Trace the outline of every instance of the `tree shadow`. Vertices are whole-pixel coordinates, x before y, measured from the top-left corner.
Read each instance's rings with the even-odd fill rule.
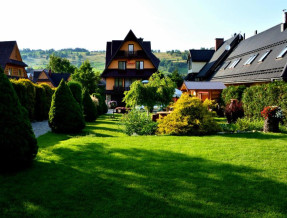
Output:
[[[107,217],[111,216],[154,217],[158,216],[165,217],[183,217],[194,216],[198,217],[227,216],[237,217],[244,216],[287,216],[287,185],[259,175],[261,171],[249,167],[233,165],[163,150],[127,149],[114,148],[105,143],[88,143],[77,146],[77,149],[64,147],[59,147],[52,151],[61,158],[59,162],[36,162],[33,168],[22,173],[8,177],[0,177],[0,183],[5,185],[0,190],[0,201],[0,213],[6,213],[11,210],[17,215],[29,215],[86,217],[95,216]],[[25,206],[24,202],[28,202],[37,209],[33,212],[29,212]],[[12,195],[16,191],[17,197]]]
[[[287,139],[287,134],[279,133],[273,133],[255,132],[252,132],[248,133],[235,133],[219,135],[219,136],[231,138],[238,138],[255,139],[263,140],[278,139]]]

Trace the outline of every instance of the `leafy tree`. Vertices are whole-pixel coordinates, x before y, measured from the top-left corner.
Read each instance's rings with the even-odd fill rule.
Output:
[[[49,70],[50,68],[52,72],[57,73],[68,73],[73,74],[75,71],[76,67],[72,65],[68,59],[59,57],[53,54],[51,54],[49,59],[49,63],[47,67]]]
[[[170,79],[176,84],[177,88],[181,87],[182,83],[183,83],[183,79],[180,75],[178,71],[178,69],[177,69],[173,71],[171,75],[169,75]]]
[[[89,61],[87,60],[82,63],[82,65],[76,71],[72,76],[72,79],[81,83],[83,88],[86,89],[87,89],[88,93],[90,94],[94,93],[97,87],[98,82],[100,81],[100,77],[99,73],[94,73],[93,69]]]
[[[14,89],[13,88],[6,75],[4,75],[3,71],[0,67],[0,124],[1,128],[0,135],[0,171],[8,171],[12,169],[17,169],[20,167],[26,166],[28,164],[35,158],[38,150],[37,141],[33,132],[32,127],[29,120],[27,112],[20,104],[19,100]]]
[[[130,90],[125,92],[125,96],[123,100],[127,105],[127,106],[134,107],[137,105],[145,105],[148,111],[152,111],[154,106],[154,105],[158,104],[163,106],[167,106],[170,102],[174,93],[175,86],[174,82],[172,82],[170,78],[166,77],[167,78],[160,78],[160,74],[156,73],[150,77],[149,82],[148,84],[144,84],[143,85],[141,81],[136,81],[131,85]]]
[[[87,90],[85,88],[83,91],[83,109],[85,121],[90,122],[95,121],[98,115],[97,112],[97,108],[93,101],[92,100]]]
[[[81,109],[79,105],[73,96],[69,88],[66,84],[63,78],[60,84],[53,95],[52,100],[51,107],[49,113],[49,125],[53,132],[60,133],[77,133],[81,131],[85,126],[83,114]]]

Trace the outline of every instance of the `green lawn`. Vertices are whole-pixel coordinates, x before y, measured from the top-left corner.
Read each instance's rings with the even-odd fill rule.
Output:
[[[89,125],[81,136],[71,136],[49,133],[38,138],[40,149],[36,160],[32,168],[12,175],[0,175],[0,216],[25,217],[139,217],[166,217],[170,216],[179,217],[201,216],[208,217],[287,217],[287,134],[266,134],[262,133],[232,134],[198,137],[150,136],[136,136],[128,137],[121,133],[116,122],[107,115],[99,118],[97,122]]]

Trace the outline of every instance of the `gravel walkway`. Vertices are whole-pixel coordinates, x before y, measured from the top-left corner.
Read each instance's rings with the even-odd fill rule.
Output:
[[[32,126],[33,130],[36,137],[38,137],[50,131],[51,131],[50,126],[49,128],[48,122],[46,119],[45,121],[37,122],[30,123],[32,124]]]

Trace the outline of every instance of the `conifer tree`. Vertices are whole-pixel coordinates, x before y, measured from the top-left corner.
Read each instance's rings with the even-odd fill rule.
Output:
[[[69,88],[63,79],[53,95],[52,100],[51,107],[49,113],[49,125],[53,132],[60,133],[76,133],[81,132],[85,125],[83,114],[80,106],[74,98]]]
[[[98,115],[97,112],[97,108],[93,102],[87,90],[85,89],[84,88],[83,95],[83,109],[85,120],[85,121],[90,122],[95,121]]]
[[[28,117],[28,114],[24,107],[22,107],[20,103],[16,93],[12,85],[9,81],[6,75],[4,75],[3,71],[0,67],[0,130],[0,170],[5,171],[13,169],[17,169],[21,167],[26,166],[31,163],[36,156],[38,150],[37,141],[33,132],[31,124]]]

